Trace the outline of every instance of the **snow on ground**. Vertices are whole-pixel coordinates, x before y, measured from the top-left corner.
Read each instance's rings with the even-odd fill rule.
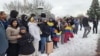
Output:
[[[75,34],[75,36],[72,40],[71,38],[69,42],[62,45],[59,43],[59,48],[54,50],[55,51],[48,56],[52,56],[95,56],[96,55],[96,51],[95,53],[97,46],[97,41],[99,37],[97,36],[100,34],[93,34],[92,31],[93,33],[92,28],[90,34],[89,33],[88,38],[82,38],[84,32],[84,28],[81,32],[80,30],[76,36]],[[47,56],[46,54],[41,54],[43,55],[39,55],[42,56]],[[92,24],[92,23],[90,23],[90,24],[93,29]],[[99,23],[99,28],[98,28],[100,31],[100,25]]]

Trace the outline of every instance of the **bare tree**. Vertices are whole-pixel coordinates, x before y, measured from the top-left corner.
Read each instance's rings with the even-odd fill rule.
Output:
[[[27,0],[27,4],[25,5],[18,1],[13,1],[8,4],[6,4],[5,2],[4,7],[5,10],[10,12],[11,10],[15,10],[19,11],[20,14],[23,14],[24,13],[29,15],[31,13],[35,13],[37,16],[38,12],[37,14],[38,10],[38,6],[43,6],[43,9],[44,13],[49,14],[50,16],[51,12],[50,11],[52,8],[51,4],[47,3],[43,0],[31,0],[31,2],[30,4],[28,0]]]

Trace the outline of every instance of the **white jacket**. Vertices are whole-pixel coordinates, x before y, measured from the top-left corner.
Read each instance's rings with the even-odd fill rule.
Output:
[[[29,29],[29,33],[35,38],[33,39],[40,41],[41,39],[40,38],[40,33],[41,35],[40,31],[41,32],[39,27],[38,27],[36,23],[33,23],[29,22],[28,25]]]

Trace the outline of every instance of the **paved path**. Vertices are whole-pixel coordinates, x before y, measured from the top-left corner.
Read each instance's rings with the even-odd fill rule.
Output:
[[[97,46],[98,44],[97,48],[96,53],[97,51],[97,55],[95,56],[100,56],[100,37],[98,40]]]

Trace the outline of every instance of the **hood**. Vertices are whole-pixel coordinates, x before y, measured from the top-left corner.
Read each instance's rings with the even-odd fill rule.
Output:
[[[30,25],[35,26],[37,26],[37,23],[32,22],[34,23],[30,22],[29,21],[28,26],[32,26]]]
[[[25,21],[27,20],[27,16],[26,15],[22,15],[21,18],[24,22]]]

